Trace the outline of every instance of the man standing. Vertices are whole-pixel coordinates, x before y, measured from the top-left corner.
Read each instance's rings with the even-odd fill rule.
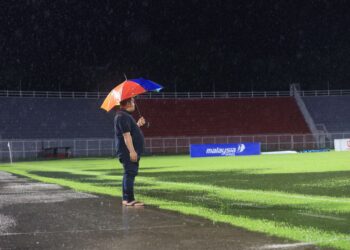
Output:
[[[117,111],[114,121],[115,137],[117,156],[124,169],[123,181],[122,185],[123,199],[122,204],[126,206],[143,206],[144,204],[135,200],[134,193],[134,184],[135,178],[138,173],[139,163],[141,155],[144,149],[144,137],[140,127],[145,124],[145,120],[142,116],[137,123],[131,115],[131,114],[135,109],[135,102],[134,97],[120,102],[120,110]]]

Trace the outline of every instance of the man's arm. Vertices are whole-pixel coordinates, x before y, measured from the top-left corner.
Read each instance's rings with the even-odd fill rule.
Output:
[[[123,133],[124,141],[129,151],[130,155],[130,160],[133,162],[137,162],[137,158],[138,156],[134,148],[132,138],[130,132],[125,132],[127,133]]]

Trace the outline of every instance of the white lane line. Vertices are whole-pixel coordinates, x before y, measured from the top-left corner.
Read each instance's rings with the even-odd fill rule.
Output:
[[[93,229],[79,230],[75,230],[55,231],[37,231],[31,232],[15,233],[17,232],[11,233],[0,233],[0,237],[7,236],[27,235],[46,234],[50,234],[67,233],[71,234],[72,233],[86,233],[90,232],[109,231],[120,231],[129,230],[127,231],[133,230],[137,231],[138,230],[149,230],[156,229],[173,228],[182,227],[186,226],[183,224],[179,224],[181,225],[165,225],[146,227],[129,227],[109,228]]]
[[[38,191],[49,189],[63,189],[62,187],[56,184],[38,183],[6,183],[2,188],[2,190],[25,191],[23,190],[40,190]]]
[[[51,191],[32,192],[28,193],[19,193],[14,195],[12,194],[0,194],[0,208],[7,206],[19,204],[30,204],[45,203],[49,203],[64,202],[69,200],[84,199],[90,199],[92,198],[97,200],[98,196],[86,193],[77,192],[69,190],[57,190],[55,191],[53,190]]]
[[[259,248],[260,249],[282,249],[287,248],[287,249],[300,247],[305,246],[310,246],[315,244],[311,243],[292,243],[290,244],[276,244],[266,245]]]
[[[298,214],[306,216],[320,218],[334,220],[341,221],[345,221],[348,219],[333,216],[321,215],[317,214],[305,213],[298,213]]]
[[[350,237],[335,237],[335,238],[328,240],[311,242],[307,243],[305,242],[286,244],[275,244],[265,245],[261,247],[257,248],[260,250],[265,249],[282,249],[287,248],[287,249],[300,247],[305,246],[311,246],[316,245],[322,243],[327,243],[334,242],[339,240],[346,241],[350,241]]]

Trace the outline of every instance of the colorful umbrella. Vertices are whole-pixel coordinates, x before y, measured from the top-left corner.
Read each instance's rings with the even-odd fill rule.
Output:
[[[137,78],[139,79],[134,79],[126,80],[122,83],[115,87],[108,95],[101,106],[101,108],[107,111],[108,112],[109,111],[114,107],[120,105],[120,102],[127,99],[131,98],[143,93],[150,91],[160,91],[163,87],[160,85],[152,81],[141,78]]]

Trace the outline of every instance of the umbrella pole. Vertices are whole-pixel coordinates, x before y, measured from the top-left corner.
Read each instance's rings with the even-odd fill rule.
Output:
[[[135,101],[134,104],[135,102],[135,107],[139,116],[140,119],[142,116],[138,107],[137,103]],[[148,129],[150,126],[150,122],[146,122],[146,124],[145,124]]]
[[[138,107],[137,103],[135,101],[134,104],[135,102],[135,107],[139,116],[140,119],[142,116]]]

